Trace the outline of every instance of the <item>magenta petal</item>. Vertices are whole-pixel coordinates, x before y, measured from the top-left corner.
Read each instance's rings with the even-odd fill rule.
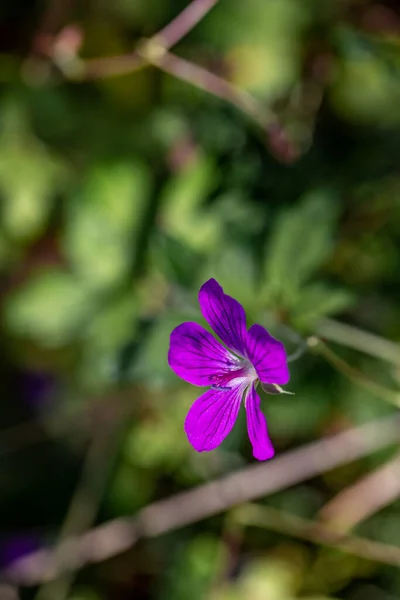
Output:
[[[206,392],[196,400],[190,409],[186,418],[184,427],[189,441],[195,450],[199,452],[212,450],[219,446],[232,429],[236,420],[240,406],[244,388],[242,383],[228,390],[218,391],[211,389]]]
[[[243,355],[245,350],[246,328],[246,317],[244,309],[239,302],[224,293],[222,288],[215,279],[209,279],[201,288],[199,292],[199,302],[203,316],[222,341],[231,349]]]
[[[255,324],[248,330],[246,344],[247,355],[257,372],[259,378],[263,383],[272,384],[274,383],[284,385],[289,382],[290,376],[285,349],[282,343],[269,334],[262,326]]]
[[[247,421],[248,434],[253,447],[253,456],[259,460],[266,460],[272,458],[275,453],[271,442],[268,435],[266,420],[260,409],[260,399],[256,391],[254,384],[253,383],[247,394],[245,402]]]
[[[220,375],[239,368],[239,359],[233,355],[206,330],[195,322],[187,322],[180,325],[173,330],[170,337],[170,346],[168,356],[168,361],[170,366],[178,376],[194,385],[206,386],[214,384],[216,374]]]

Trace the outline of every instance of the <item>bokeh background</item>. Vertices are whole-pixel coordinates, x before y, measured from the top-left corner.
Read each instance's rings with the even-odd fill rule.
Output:
[[[399,302],[400,232],[400,16],[398,2],[374,0],[195,0],[190,12],[158,38],[152,38],[188,6],[189,0],[46,0],[3,0],[0,7],[0,201],[1,339],[0,524],[1,600],[148,600],[305,600],[393,600],[400,597],[400,463],[394,430],[400,398],[400,306]],[[257,505],[222,500],[222,508],[179,527],[179,518],[161,533],[102,555],[88,565],[60,558],[52,583],[30,575],[24,557],[110,522],[128,531],[129,520],[146,506],[237,472],[247,474],[254,464],[243,413],[229,438],[213,453],[195,454],[183,432],[183,419],[199,390],[179,380],[166,364],[170,330],[185,319],[203,323],[197,302],[198,287],[212,276],[246,307],[249,322],[261,323],[282,339],[292,355],[290,388],[296,396],[263,396],[262,403],[278,458],[265,465],[261,478],[284,478],[273,493],[248,494]],[[329,455],[324,438],[367,423],[361,442],[372,446],[334,468],[317,467]],[[307,462],[293,483],[286,471],[291,457],[272,473],[273,461],[316,440],[316,470],[310,479]],[[341,534],[351,536],[348,551],[340,550]],[[45,555],[40,566],[44,574],[52,556]],[[112,544],[114,528],[104,539]]]

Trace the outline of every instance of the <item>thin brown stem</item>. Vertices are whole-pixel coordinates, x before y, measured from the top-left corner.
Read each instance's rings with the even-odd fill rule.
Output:
[[[193,0],[181,13],[159,32],[155,36],[159,42],[165,49],[169,49],[177,43],[193,29],[217,3],[219,0]]]
[[[340,372],[355,383],[378,397],[400,408],[400,391],[393,390],[377,383],[371,380],[360,371],[354,367],[350,365],[340,357],[330,348],[318,338],[314,336],[308,339],[308,344],[311,349],[313,349],[320,354],[333,366]]]
[[[400,366],[400,345],[396,343],[351,325],[345,324],[338,321],[326,318],[320,321],[317,328],[317,335],[328,340],[350,348],[352,348],[369,355],[386,361],[396,366]]]
[[[185,81],[207,92],[224,100],[228,101],[253,118],[261,127],[266,128],[275,118],[269,110],[262,108],[254,98],[246,92],[237,88],[222,78],[197,65],[175,55],[169,52],[165,52],[158,57],[153,57],[147,54],[145,56],[148,61],[157,66],[163,71],[170,74],[183,81]]]
[[[208,93],[229,102],[242,112],[248,115],[265,133],[272,151],[283,161],[290,162],[298,155],[298,151],[289,139],[273,112],[268,108],[262,105],[250,94],[204,68],[169,52],[154,52],[151,47],[149,53],[145,47],[142,56],[149,62],[163,71]]]
[[[116,75],[131,73],[149,64],[157,67],[161,70],[210,94],[229,102],[259,125],[266,135],[271,148],[278,157],[286,162],[292,161],[297,155],[298,151],[289,139],[273,112],[268,108],[263,106],[250,94],[204,68],[180,57],[170,52],[160,43],[158,36],[155,36],[142,44],[135,53],[107,59],[97,59],[84,62],[81,68],[77,70],[79,79],[94,79]]]
[[[34,36],[32,46],[32,52],[35,53],[47,54],[49,41],[53,38],[57,31],[67,20],[73,6],[75,0],[48,0],[46,9],[41,20],[37,31]]]
[[[293,515],[268,507],[252,504],[248,504],[235,510],[233,517],[240,524],[248,526],[261,527],[297,538],[330,547],[376,562],[400,566],[400,547],[356,536],[346,535],[324,524],[318,522]]]
[[[56,552],[62,548],[63,541],[67,541],[70,537],[83,534],[86,530],[92,526],[97,514],[108,475],[107,464],[110,460],[110,456],[114,454],[114,442],[115,433],[118,429],[119,418],[103,421],[96,430],[91,441],[84,464],[80,481],[73,496],[59,536],[59,541]],[[67,597],[75,575],[74,568],[62,571],[54,581],[44,582],[35,596],[35,600],[63,600]]]
[[[66,570],[76,570],[88,563],[100,562],[125,551],[132,547],[140,537],[154,537],[220,513],[236,505],[263,497],[294,485],[398,442],[400,438],[400,416],[391,416],[354,428],[286,453],[267,463],[253,465],[215,481],[151,504],[143,509],[133,518],[121,518],[99,526],[82,535],[70,537],[54,549],[41,550],[15,562],[4,575],[16,583],[35,584],[53,579]]]
[[[167,50],[177,43],[195,27],[213,7],[217,4],[218,0],[193,0],[178,16],[162,29],[145,42],[145,45],[149,47],[160,47],[163,51]],[[118,76],[132,73],[146,66],[147,62],[136,50],[128,54],[112,57],[93,59],[81,62],[79,70],[77,72],[77,78],[88,80]]]
[[[146,62],[135,52],[134,52],[128,54],[103,58],[98,58],[79,61],[79,69],[77,69],[75,78],[79,80],[93,80],[120,76],[133,73],[138,70],[146,66]]]
[[[323,507],[319,514],[320,518],[338,528],[343,532],[347,531],[377,512],[397,499],[400,495],[400,455],[398,454],[393,458],[382,465],[377,469],[363,477],[342,491]]]

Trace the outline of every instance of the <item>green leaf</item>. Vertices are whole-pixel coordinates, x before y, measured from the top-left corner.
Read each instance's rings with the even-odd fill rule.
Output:
[[[2,116],[4,123],[9,118],[9,122],[3,129],[0,139],[0,193],[2,197],[1,208],[1,216],[4,230],[11,239],[30,241],[37,238],[45,229],[52,206],[55,195],[65,184],[67,170],[60,160],[54,156],[32,135],[21,111],[10,105],[4,105]]]
[[[265,409],[268,421],[277,439],[281,438],[287,440],[302,439],[306,436],[314,436],[321,422],[328,417],[330,408],[329,399],[326,395],[322,386],[314,385],[309,385],[306,394],[300,390],[296,390],[296,397],[284,397],[280,396],[278,401],[270,401],[265,405]]]
[[[176,376],[169,367],[167,359],[169,344],[169,337],[172,330],[181,323],[188,320],[193,320],[193,315],[179,313],[179,314],[171,312],[152,324],[149,332],[144,340],[142,345],[134,362],[129,370],[129,378],[133,380],[147,380],[154,385],[158,385],[176,381]]]
[[[216,200],[216,213],[222,221],[224,225],[225,233],[229,239],[236,239],[238,235],[243,235],[250,236],[259,234],[264,226],[265,220],[265,207],[259,204],[252,202],[245,190],[234,189],[222,194]],[[237,168],[234,175],[239,178]]]
[[[311,192],[294,207],[282,212],[275,225],[267,247],[264,269],[264,279],[262,283],[262,296],[267,298],[271,302],[278,303],[286,307],[290,306],[296,299],[301,287],[323,264],[330,257],[332,250],[332,234],[337,215],[334,195],[331,190],[322,188]]]
[[[112,165],[95,166],[89,173],[81,188],[68,207],[67,220],[63,243],[66,253],[79,276],[92,288],[106,288],[120,283],[127,275],[134,259],[137,246],[137,235],[141,225],[149,189],[149,176],[146,167],[140,163],[120,163]]]
[[[108,301],[106,305],[101,307],[93,313],[84,330],[85,341],[80,364],[80,372],[85,384],[93,390],[101,391],[105,384],[111,384],[119,381],[120,375],[120,363],[121,351],[129,341],[133,339],[136,332],[138,313],[137,299],[129,292]]]
[[[71,596],[68,596],[68,600],[102,600],[102,596],[100,596],[95,592],[91,589],[93,588],[78,586],[73,592]]]
[[[175,561],[170,566],[167,571],[167,577],[158,597],[161,600],[187,600],[188,597],[192,600],[202,600],[209,597],[210,587],[218,571],[221,567],[221,561],[225,557],[222,553],[221,543],[218,537],[206,534],[199,535],[174,554]]]
[[[203,258],[201,254],[184,243],[177,238],[166,235],[162,232],[158,232],[153,238],[153,244],[151,250],[152,260],[166,277],[170,281],[175,281],[187,287],[191,286],[203,262]]]
[[[216,244],[221,235],[221,223],[211,211],[203,205],[216,183],[216,169],[213,161],[201,154],[195,161],[191,162],[181,171],[172,178],[165,188],[161,201],[160,222],[164,231],[181,242],[188,245],[191,249],[205,252],[209,252]]]
[[[9,260],[12,255],[12,248],[10,243],[2,233],[0,231],[0,268],[7,265]]]
[[[150,470],[139,469],[122,461],[117,468],[108,487],[106,499],[108,505],[118,514],[127,514],[131,515],[133,511],[137,510],[145,504],[150,501],[156,483]]]
[[[336,314],[346,309],[354,303],[354,296],[345,290],[341,289],[328,287],[327,285],[317,283],[311,284],[302,289],[298,301],[293,308],[290,315],[292,323],[296,328],[303,329],[312,329],[320,318]]]
[[[281,560],[272,558],[268,559],[260,559],[251,562],[244,571],[239,580],[239,586],[242,598],[252,598],[252,600],[263,600],[267,598],[270,600],[289,600],[293,598],[296,587],[296,574],[290,565]]]
[[[398,47],[395,40],[391,40],[389,36],[374,36],[362,33],[356,29],[342,25],[335,28],[333,38],[341,58],[338,62],[330,89],[331,100],[337,110],[347,118],[359,123],[375,125],[395,125],[399,123],[398,101],[400,97],[400,89],[399,76],[400,65]]]
[[[81,329],[93,307],[93,303],[87,292],[73,276],[65,272],[56,270],[50,270],[36,275],[26,282],[23,286],[12,293],[7,299],[5,305],[5,320],[7,328],[13,333],[23,337],[32,338],[46,346],[59,346],[81,335]]]
[[[237,245],[227,244],[218,251],[212,254],[204,265],[197,282],[198,289],[207,279],[212,277],[216,279],[224,289],[227,294],[233,297],[243,304],[247,310],[251,310],[252,306],[257,302],[255,283],[256,277],[255,265],[249,252]]]

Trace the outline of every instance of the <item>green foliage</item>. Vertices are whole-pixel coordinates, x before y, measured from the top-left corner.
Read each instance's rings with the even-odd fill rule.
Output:
[[[332,287],[322,283],[312,283],[303,287],[298,301],[293,308],[291,315],[294,326],[300,329],[306,329],[315,326],[320,318],[342,312],[345,309],[355,303],[355,299],[350,292],[346,290]]]
[[[395,107],[400,97],[399,71],[400,67],[400,59],[397,47],[388,41],[378,41],[368,36],[359,34],[356,30],[348,28],[339,28],[335,36],[335,40],[343,59],[338,66],[332,89],[332,98],[335,105],[346,117],[362,123],[378,122],[383,125],[394,123],[399,124],[398,112]],[[364,94],[358,93],[361,88]]]
[[[15,240],[30,241],[38,237],[46,228],[56,194],[64,187],[67,170],[59,159],[54,156],[31,132],[27,123],[27,118],[20,106],[16,105],[10,99],[2,104],[0,125],[2,129],[0,136],[0,177],[1,213],[2,227],[7,236]]]
[[[93,307],[93,303],[86,291],[71,274],[58,270],[51,269],[35,275],[9,297],[5,309],[5,315],[6,323],[11,332],[23,337],[32,338],[46,346],[57,346],[73,340],[76,336],[80,337],[83,325]]]
[[[187,410],[197,395],[196,391],[190,390],[171,393],[165,392],[153,408],[153,413],[131,429],[127,437],[125,449],[125,457],[130,464],[143,469],[148,468],[169,470],[179,467],[188,454],[188,447],[186,441],[182,435],[183,428],[182,424]]]
[[[267,245],[264,266],[261,296],[264,302],[280,309],[287,310],[294,325],[302,329],[312,328],[319,318],[339,312],[348,307],[352,301],[352,296],[348,292],[319,283],[309,283],[310,279],[318,273],[332,256],[334,248],[333,232],[338,218],[338,199],[332,190],[320,188],[301,199],[295,209],[283,211],[279,217]]]
[[[300,288],[324,263],[329,257],[332,251],[332,232],[337,215],[336,200],[331,191],[322,189],[313,192],[300,200],[296,208],[282,213],[275,225],[267,248],[265,266],[265,292],[280,302],[291,303],[298,293]]]
[[[128,163],[97,165],[89,171],[81,187],[68,205],[67,225],[65,231],[64,244],[65,252],[77,274],[87,286],[101,289],[120,284],[127,276],[134,260],[138,242],[137,234],[142,224],[144,211],[148,197],[149,177],[146,167],[142,163],[132,162]]]
[[[68,600],[102,600],[102,597],[96,593],[90,588],[80,586],[71,596],[69,596]]]
[[[212,583],[213,579],[216,575],[221,561],[221,545],[219,540],[215,537],[207,535],[200,535],[186,545],[183,551],[179,552],[173,571],[169,573],[165,588],[159,593],[158,598],[161,600],[184,600],[189,597],[195,600],[201,600],[206,597]]]
[[[160,219],[163,230],[185,244],[191,249],[203,251],[208,251],[216,245],[220,232],[220,225],[213,215],[209,213],[204,206],[204,201],[215,185],[216,170],[212,160],[204,156],[200,156],[187,165],[169,181],[165,189],[161,199]]]
[[[192,506],[200,520],[155,537],[142,539],[128,552],[113,556],[113,544],[125,534],[119,518],[140,516],[143,507],[254,465],[243,408],[231,433],[214,452],[196,453],[185,438],[184,419],[191,405],[205,390],[179,380],[167,365],[170,330],[185,320],[205,324],[197,300],[199,286],[212,276],[246,308],[248,323],[261,323],[286,344],[288,353],[296,351],[297,339],[321,334],[321,321],[328,315],[349,325],[343,337],[338,326],[334,351],[352,368],[396,392],[400,380],[397,367],[379,359],[382,343],[400,341],[399,272],[400,257],[399,96],[399,24],[395,3],[276,0],[222,0],[170,51],[190,63],[177,78],[172,57],[170,73],[148,65],[109,78],[104,70],[133,65],[132,50],[172,20],[191,0],[120,0],[91,3],[4,1],[1,5],[0,94],[0,321],[1,452],[0,555],[4,564],[33,534],[43,543],[56,543],[73,497],[72,514],[78,506],[80,533],[116,518],[100,551],[110,550],[110,560],[70,573],[69,600],[165,600],[320,600],[400,597],[400,580],[389,567],[291,536],[290,532],[232,525],[230,511],[201,518],[201,503]],[[343,429],[395,414],[396,410],[317,354],[306,351],[290,365],[292,396],[259,394],[277,456]],[[393,456],[394,447],[308,480],[306,463],[303,482],[259,500],[281,511],[313,520],[333,496]],[[356,534],[399,546],[398,500],[360,524]],[[358,327],[379,336],[355,351]],[[179,523],[181,506],[176,499],[161,517]],[[253,106],[246,93],[254,98],[260,123],[234,103]],[[285,147],[286,136],[300,155],[291,165]],[[109,57],[123,53],[122,61],[85,63],[87,58]],[[279,461],[271,464],[272,476],[280,480]],[[221,98],[200,88],[211,83]],[[20,596],[30,598],[32,589],[21,589]],[[211,72],[208,78],[190,62]],[[107,467],[107,482],[97,489]]]

